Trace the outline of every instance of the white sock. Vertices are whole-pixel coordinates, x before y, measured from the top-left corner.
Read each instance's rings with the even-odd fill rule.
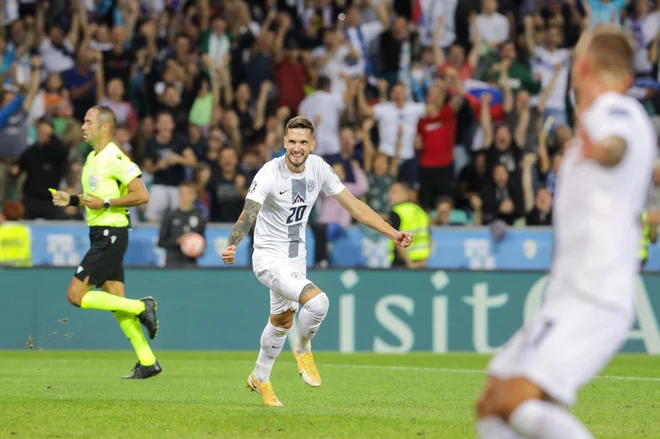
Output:
[[[594,437],[587,429],[577,418],[564,408],[552,403],[535,399],[530,399],[519,405],[509,418],[509,424],[515,428],[518,432],[527,438],[532,439],[594,439]]]
[[[316,334],[321,324],[328,312],[329,302],[326,293],[322,293],[313,298],[304,305],[301,310],[298,317],[298,339],[296,347],[297,354],[304,354],[310,351],[311,346],[310,341]]]
[[[513,428],[506,423],[501,418],[494,416],[489,416],[478,420],[477,425],[477,434],[480,439],[522,439],[522,437],[517,434]]]
[[[272,368],[276,359],[279,355],[285,343],[288,329],[274,326],[269,321],[262,333],[261,340],[261,347],[254,371],[255,378],[261,383],[265,383],[269,381]]]

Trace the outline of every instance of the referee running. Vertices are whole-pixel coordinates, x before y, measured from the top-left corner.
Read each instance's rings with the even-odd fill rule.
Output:
[[[128,246],[129,219],[126,208],[147,203],[149,199],[147,190],[140,178],[141,169],[128,158],[112,140],[117,126],[116,117],[110,108],[98,105],[87,111],[82,127],[83,139],[95,149],[89,155],[82,171],[82,183],[84,194],[74,195],[59,191],[53,193],[53,203],[57,206],[85,206],[87,223],[90,227],[90,248],[77,269],[67,291],[67,299],[75,306],[85,309],[111,311],[118,321],[121,328],[135,349],[138,359],[132,375],[122,377],[128,379],[143,379],[158,375],[162,370],[143,334],[140,323],[145,326],[150,339],[154,339],[159,328],[156,314],[157,304],[151,296],[137,300],[125,298],[123,258]],[[94,286],[101,290],[91,290]]]

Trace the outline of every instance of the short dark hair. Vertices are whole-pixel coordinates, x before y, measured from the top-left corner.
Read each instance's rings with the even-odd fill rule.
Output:
[[[162,115],[169,115],[174,121],[174,116],[172,112],[172,111],[162,108],[164,109],[160,109],[156,114],[156,120]]]
[[[400,185],[404,190],[409,191],[412,189],[409,183],[403,180],[398,180],[391,184],[394,185]]]
[[[316,88],[318,90],[325,90],[330,88],[331,86],[331,81],[329,77],[327,76],[321,76],[317,79]]]
[[[184,180],[178,185],[181,187],[196,187],[195,182],[191,180]]]
[[[48,125],[52,128],[53,128],[53,123],[52,119],[48,116],[43,116],[38,119],[37,120],[35,124],[38,125],[39,125],[43,124]]]
[[[189,188],[195,192],[197,194],[198,194],[198,190],[197,186],[195,182],[190,180],[183,180],[179,185],[180,188],[186,187],[184,188]]]
[[[306,129],[310,130],[311,136],[314,137],[315,132],[315,128],[312,122],[308,119],[302,116],[296,116],[288,121],[285,127],[285,134],[291,129]]]
[[[441,196],[436,199],[436,206],[442,203],[450,204],[453,208],[454,204],[454,202],[453,198],[445,195],[446,196]]]
[[[112,109],[107,106],[103,105],[97,105],[91,108],[99,112],[97,119],[99,120],[100,125],[107,123],[109,123],[111,128],[111,132],[113,136],[116,131],[118,124],[115,113]]]

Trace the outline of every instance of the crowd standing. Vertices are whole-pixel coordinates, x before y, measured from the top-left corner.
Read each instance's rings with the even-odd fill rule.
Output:
[[[432,226],[499,225],[551,226],[553,195],[563,151],[573,136],[575,115],[570,73],[574,46],[583,30],[607,22],[626,28],[636,48],[634,71],[638,77],[630,92],[642,101],[653,117],[660,109],[659,83],[660,6],[646,0],[19,0],[0,0],[0,81],[3,85],[0,113],[0,201],[21,200],[25,219],[80,220],[83,213],[77,208],[54,209],[48,187],[81,193],[80,171],[91,148],[82,141],[80,122],[87,109],[99,103],[113,108],[119,123],[114,142],[140,166],[151,197],[147,207],[132,212],[132,222],[160,223],[180,205],[181,185],[193,194],[192,208],[207,222],[236,222],[254,175],[265,162],[283,154],[283,127],[289,118],[299,114],[315,122],[317,141],[315,154],[324,157],[350,191],[388,219],[397,219],[396,204],[411,202],[423,207]],[[351,220],[330,197],[317,203],[313,219],[316,236],[351,225]],[[651,190],[652,207],[660,207],[660,190]]]

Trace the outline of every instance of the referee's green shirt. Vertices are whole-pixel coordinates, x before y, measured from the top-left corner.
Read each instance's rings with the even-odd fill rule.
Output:
[[[83,191],[87,194],[92,194],[103,200],[119,198],[127,194],[127,186],[132,180],[141,175],[141,169],[127,157],[115,143],[111,142],[100,153],[91,152],[88,156],[82,171],[82,183]],[[88,226],[127,227],[129,222],[125,207],[110,207],[112,208],[94,210],[86,208]]]

